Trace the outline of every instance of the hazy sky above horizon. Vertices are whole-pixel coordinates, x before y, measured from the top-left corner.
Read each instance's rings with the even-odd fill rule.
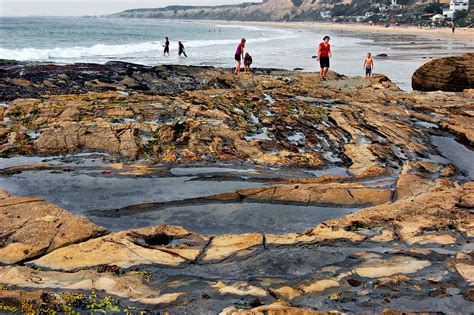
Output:
[[[260,2],[260,0],[167,0],[76,0],[0,0],[0,16],[71,16],[94,15],[102,15],[114,13],[128,9],[137,8],[149,8],[162,7],[170,5],[212,5],[233,4],[245,2]]]

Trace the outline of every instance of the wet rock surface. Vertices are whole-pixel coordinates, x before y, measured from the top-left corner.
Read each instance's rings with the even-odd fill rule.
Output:
[[[446,91],[461,92],[465,90],[474,88],[474,54],[470,53],[462,56],[454,57],[448,57],[436,59],[429,62],[417,69],[413,75],[412,80],[412,85],[413,89],[423,91]]]
[[[274,307],[273,303],[281,303],[290,309],[293,305],[314,310],[362,311],[370,307],[372,311],[380,312],[389,307],[414,311],[459,311],[471,304],[462,294],[472,287],[472,256],[469,252],[469,241],[472,237],[472,221],[469,213],[457,205],[458,200],[474,192],[472,182],[456,188],[446,188],[389,204],[361,210],[351,215],[326,222],[303,234],[245,234],[210,237],[200,235],[176,226],[160,226],[114,233],[57,249],[23,266],[10,265],[0,268],[2,283],[9,289],[2,296],[2,302],[10,301],[13,308],[10,290],[26,289],[41,290],[52,296],[79,294],[77,298],[85,303],[91,299],[82,292],[100,292],[110,302],[109,309],[126,309],[132,307],[151,310],[185,311],[192,307],[193,311],[243,309]],[[72,304],[60,300],[49,307],[59,310]],[[389,230],[392,236],[387,238],[380,237]],[[450,243],[445,241],[446,235],[451,237]],[[19,300],[28,300],[20,295]]]
[[[1,227],[0,234],[1,238],[0,255],[0,263],[5,264],[22,262],[45,254],[65,246],[99,236],[105,234],[106,230],[94,224],[87,219],[70,213],[54,205],[46,203],[42,198],[28,197],[19,197],[11,196],[4,191],[0,191],[0,210],[1,214],[0,219]]]
[[[213,73],[213,69],[201,67],[159,66],[155,67],[112,61],[103,65],[95,64],[53,65],[44,65],[0,64],[0,69],[2,76],[0,83],[2,90],[1,98],[5,100],[12,100],[17,98],[34,97],[45,95],[77,94],[92,91],[100,92],[107,91],[124,91],[129,89],[153,94],[160,93],[179,93],[189,89],[216,88],[223,88],[228,87],[225,78],[216,78],[216,75],[223,75],[219,72]],[[230,78],[231,73],[227,73]]]
[[[329,81],[320,83],[316,74],[274,70],[259,70],[254,76],[236,78],[223,69],[164,66],[155,68],[114,62],[104,65],[0,65],[2,94],[0,137],[0,207],[0,312],[68,312],[77,311],[251,314],[259,313],[320,314],[335,312],[435,312],[462,313],[472,305],[473,288],[474,186],[472,174],[474,106],[468,93],[404,93],[385,77],[349,78],[331,73]]]

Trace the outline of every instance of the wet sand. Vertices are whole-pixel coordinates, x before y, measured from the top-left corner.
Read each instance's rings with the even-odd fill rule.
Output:
[[[470,41],[474,40],[474,29],[470,28],[457,28],[453,34],[451,28],[439,28],[435,29],[421,28],[406,25],[385,27],[381,25],[355,24],[324,23],[312,22],[244,22],[241,24],[261,25],[285,28],[306,28],[336,31],[344,31],[358,33],[369,33],[407,35],[428,36],[437,39],[454,39],[466,41]],[[232,22],[232,24],[236,24],[236,22]]]

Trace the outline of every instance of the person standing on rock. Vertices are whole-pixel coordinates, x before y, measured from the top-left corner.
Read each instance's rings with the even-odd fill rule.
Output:
[[[319,44],[317,52],[317,58],[320,64],[320,77],[321,81],[325,81],[330,65],[330,58],[332,57],[331,50],[329,42],[330,41],[330,37],[328,36],[324,36],[323,41]]]
[[[235,75],[239,75],[240,74],[241,66],[241,62],[244,57],[244,52],[246,41],[246,39],[242,37],[241,41],[237,47],[235,54],[235,59],[237,63],[236,68],[234,73]]]
[[[169,39],[170,38],[166,37],[165,42],[164,46],[163,44],[164,50],[164,54],[162,55],[166,56],[167,53],[169,57],[170,56],[170,52],[169,47],[170,44]]]
[[[366,77],[371,77],[373,68],[374,66],[374,62],[371,54],[370,51],[367,55],[367,56],[364,61],[364,65],[363,66],[365,70]]]

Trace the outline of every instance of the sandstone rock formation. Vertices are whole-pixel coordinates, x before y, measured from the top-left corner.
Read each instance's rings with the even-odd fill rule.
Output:
[[[246,161],[264,165],[287,165],[315,168],[331,163],[350,164],[349,172],[360,177],[386,174],[389,168],[399,168],[409,156],[424,155],[432,150],[427,134],[417,123],[429,123],[449,130],[472,143],[474,139],[472,123],[472,102],[460,95],[437,95],[402,92],[384,76],[358,80],[332,75],[335,79],[321,84],[314,74],[285,71],[259,71],[251,80],[253,89],[242,88],[240,79],[221,69],[170,67],[149,67],[120,63],[111,63],[107,65],[51,66],[44,72],[46,66],[3,66],[6,74],[0,81],[6,100],[22,95],[36,97],[41,94],[84,93],[77,95],[47,95],[34,99],[15,99],[3,111],[0,133],[0,152],[4,154],[27,153],[71,153],[81,151],[105,151],[126,159],[143,158],[162,163],[186,163],[218,161]],[[61,74],[70,76],[66,86],[57,89],[43,82],[60,80]],[[25,86],[15,83],[20,69]],[[124,84],[137,79],[147,87]],[[100,93],[90,93],[90,91],[109,91]],[[124,94],[112,91],[129,91]],[[82,76],[73,76],[77,71]]]
[[[466,89],[474,89],[474,52],[457,57],[448,57],[435,59],[425,64],[416,70],[412,78],[412,86],[414,90],[425,91],[444,91],[461,92]]]
[[[0,197],[0,263],[5,264],[10,264],[32,259],[50,252],[56,249],[102,235],[106,233],[105,229],[94,224],[87,219],[70,213],[54,205],[45,202],[42,198],[22,197],[17,197],[11,196],[0,190],[1,194],[5,197]]]
[[[201,248],[210,241],[181,227],[165,226],[126,231],[97,238],[57,250],[54,255],[46,255],[32,262],[36,266],[65,270],[73,270],[101,265],[114,265],[125,268],[136,265],[151,264],[177,266],[184,263],[196,260],[201,253]]]
[[[95,210],[92,205],[83,210],[95,223],[103,212],[126,222],[126,229],[109,232],[88,220],[35,197],[18,197],[0,189],[0,312],[144,312],[248,314],[263,313],[313,314],[346,312],[463,312],[472,305],[474,264],[472,260],[474,183],[467,167],[443,157],[431,138],[444,136],[469,146],[474,144],[474,107],[469,93],[441,93],[403,92],[382,75],[368,79],[349,78],[331,73],[329,81],[319,82],[316,74],[277,70],[258,70],[254,76],[237,78],[224,69],[171,66],[151,67],[112,62],[106,65],[1,65],[1,100],[7,102],[0,109],[0,152],[6,163],[0,167],[0,179],[8,181],[30,176],[82,176],[86,170],[92,179],[107,177],[112,181],[169,178],[172,169],[220,166],[223,162],[245,170],[242,175],[212,173],[175,176],[190,183],[198,177],[202,186],[213,179],[223,186],[232,181],[253,184],[216,192],[207,192],[176,200],[144,203],[118,209]],[[141,214],[163,215],[160,210],[183,204],[197,208],[211,204],[217,208],[228,203],[234,205],[281,206],[291,219],[291,206],[354,207],[352,213],[288,233],[272,230],[244,232],[197,233],[178,225],[162,225],[130,229],[128,218]],[[57,158],[71,160],[67,167],[53,159],[41,160],[49,154],[98,152],[107,152],[99,163],[84,164],[74,156]],[[42,154],[25,166],[18,154]],[[256,220],[253,212],[243,220]],[[201,218],[192,216],[182,220],[197,220]],[[337,173],[324,173],[334,167]]]
[[[445,188],[435,192],[428,192],[389,204],[364,209],[346,217],[325,222],[304,234],[252,234],[205,237],[179,227],[163,226],[119,232],[59,248],[24,266],[5,266],[0,268],[0,282],[7,290],[0,291],[2,310],[24,310],[25,304],[34,309],[45,307],[56,311],[101,305],[98,309],[109,310],[137,309],[184,310],[191,306],[196,312],[207,308],[220,309],[226,315],[239,310],[245,312],[257,311],[314,312],[308,307],[297,308],[291,305],[305,305],[308,299],[315,299],[328,306],[323,309],[337,311],[341,302],[352,310],[365,309],[343,299],[362,300],[368,295],[373,297],[390,292],[394,308],[409,295],[419,301],[431,301],[432,305],[418,307],[413,304],[410,309],[446,310],[444,302],[430,300],[428,292],[437,292],[436,298],[442,300],[450,297],[443,291],[456,285],[458,294],[472,288],[474,266],[471,255],[458,251],[474,236],[471,215],[458,204],[460,200],[474,193],[474,182],[455,188]],[[76,294],[76,290],[101,292],[101,296]],[[452,310],[468,305],[460,299],[450,306]],[[248,301],[248,306],[236,306],[233,301]],[[3,206],[7,211],[15,209],[13,203]],[[284,258],[287,254],[295,255],[296,260]],[[446,245],[452,246],[450,251],[440,250]],[[26,293],[18,289],[41,290]],[[278,278],[265,278],[271,274],[278,274]],[[172,274],[189,275],[183,279]],[[390,230],[393,237],[380,237],[387,234]],[[13,239],[11,244],[15,245],[21,241]],[[239,270],[239,274],[229,274],[233,270]],[[52,228],[56,233],[61,228],[57,226]],[[453,239],[449,242],[444,242],[447,236]],[[384,307],[372,305],[381,311]]]
[[[217,195],[208,197],[209,200],[223,200],[228,201],[232,200],[265,201],[273,202],[310,204],[364,206],[382,204],[391,201],[392,192],[388,189],[368,188],[360,184],[342,183],[333,183],[329,184],[308,184],[286,185],[239,190],[232,194]]]

